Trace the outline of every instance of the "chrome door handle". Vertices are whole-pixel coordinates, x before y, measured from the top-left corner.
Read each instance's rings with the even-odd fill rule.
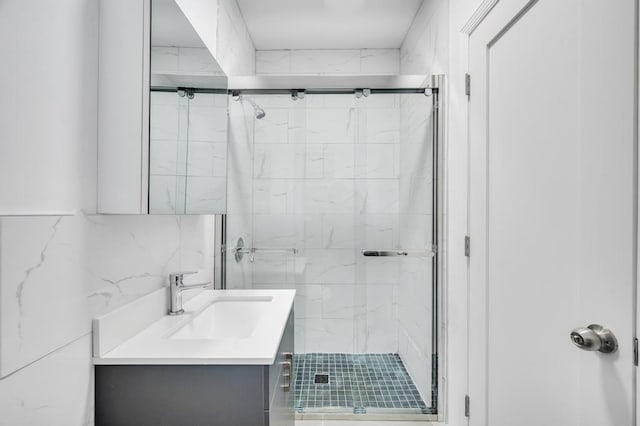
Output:
[[[597,324],[592,324],[585,328],[577,328],[572,331],[570,335],[571,341],[579,348],[588,351],[598,351],[602,353],[612,353],[616,351],[618,346],[617,340],[614,334],[609,330]]]
[[[368,257],[381,257],[402,256],[408,256],[408,253],[405,251],[396,251],[376,250],[362,250],[362,252],[363,256]]]

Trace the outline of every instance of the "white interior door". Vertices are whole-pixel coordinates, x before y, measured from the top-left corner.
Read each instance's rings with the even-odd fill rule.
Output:
[[[470,72],[472,79],[470,103],[470,356],[470,425],[475,426],[620,426],[633,424],[635,369],[633,362],[635,263],[635,209],[637,188],[635,182],[635,0],[501,0],[470,36]],[[598,323],[612,330],[618,338],[619,350],[612,354],[584,351],[574,346],[569,337],[572,329]]]

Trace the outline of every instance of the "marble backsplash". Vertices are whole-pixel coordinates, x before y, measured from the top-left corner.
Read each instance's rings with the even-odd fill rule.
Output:
[[[19,217],[3,217],[0,222],[0,376],[4,377],[91,332],[91,319],[167,284],[168,273],[178,270],[200,270],[209,280],[212,274],[213,254],[213,216],[98,216],[81,214],[74,216]]]

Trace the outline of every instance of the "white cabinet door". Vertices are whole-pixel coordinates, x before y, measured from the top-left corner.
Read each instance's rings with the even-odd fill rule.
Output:
[[[501,0],[470,36],[470,232],[471,236],[469,358],[470,424],[474,426],[614,426],[633,425],[634,415],[633,389],[635,377],[633,358],[636,217],[635,68],[635,0]],[[586,352],[574,346],[569,337],[572,329],[596,323],[611,329],[620,341],[617,353]]]

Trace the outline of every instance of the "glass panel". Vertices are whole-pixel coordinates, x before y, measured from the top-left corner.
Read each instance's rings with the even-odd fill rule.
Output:
[[[149,169],[149,214],[213,214],[226,212],[227,142],[227,79],[224,73],[173,0],[153,0],[152,7],[150,126]]]
[[[423,416],[431,402],[431,193],[432,169],[431,98],[422,95],[376,94],[365,97],[332,94],[308,96],[295,102],[289,95],[244,96],[230,105],[229,201],[227,221],[228,244],[232,248],[241,236],[246,247],[257,249],[253,257],[236,262],[233,255],[228,256],[227,283],[228,288],[296,288],[295,311],[297,386],[295,402],[298,412],[337,412],[358,414],[403,414]],[[366,249],[396,253],[407,250],[408,256],[364,257],[361,251]],[[262,119],[256,119],[256,104],[267,113]]]

